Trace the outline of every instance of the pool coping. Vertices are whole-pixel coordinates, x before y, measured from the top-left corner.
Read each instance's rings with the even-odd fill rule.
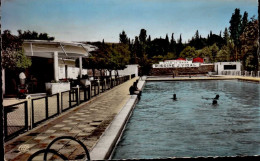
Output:
[[[213,75],[215,76],[201,77],[174,77],[176,78],[168,77],[148,77],[146,81],[193,81],[210,80],[234,80],[247,81],[260,83],[260,78],[258,77],[251,77],[237,76],[233,76],[217,75]]]
[[[123,131],[127,122],[130,117],[135,106],[138,101],[138,99],[137,95],[131,95],[127,102],[120,111],[115,117],[108,127],[107,127],[105,131],[96,144],[92,149],[90,152],[90,156],[91,160],[102,160],[109,159],[120,138]],[[140,90],[142,90],[144,86],[145,82],[145,80],[139,80],[137,85]]]

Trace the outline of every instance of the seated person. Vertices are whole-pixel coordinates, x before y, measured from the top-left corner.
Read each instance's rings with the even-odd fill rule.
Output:
[[[132,85],[129,89],[130,95],[133,95],[135,91],[135,87]]]

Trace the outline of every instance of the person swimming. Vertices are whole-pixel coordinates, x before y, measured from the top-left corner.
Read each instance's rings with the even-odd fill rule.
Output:
[[[171,99],[176,100],[177,100],[176,94],[173,94],[173,98]]]
[[[219,96],[218,93],[214,99],[218,100],[219,98]]]
[[[204,99],[208,100],[213,99],[218,100],[220,96],[218,94],[214,97],[216,98],[207,98],[202,96],[202,99]]]
[[[217,103],[218,103],[216,99],[213,99],[212,105],[217,105]]]

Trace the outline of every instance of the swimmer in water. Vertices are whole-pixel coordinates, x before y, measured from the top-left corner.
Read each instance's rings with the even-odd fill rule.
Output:
[[[202,99],[207,99],[205,100],[213,99],[218,100],[220,96],[218,94],[214,97],[216,98],[206,98],[202,96]]]
[[[218,100],[219,98],[219,96],[218,93],[214,99]]]
[[[173,94],[173,100],[177,100],[176,94]]]
[[[217,100],[215,98],[212,103],[212,105],[217,105]]]

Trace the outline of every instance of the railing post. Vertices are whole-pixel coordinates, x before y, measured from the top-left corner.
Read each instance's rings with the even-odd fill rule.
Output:
[[[7,121],[8,123],[7,117],[7,113],[8,112],[4,111],[4,134],[5,140],[7,138],[8,134],[8,128]]]
[[[48,109],[49,111],[48,106],[48,96],[45,97],[46,110],[46,114],[44,115],[46,115],[46,119],[48,119]]]
[[[33,112],[31,96],[29,94],[26,98],[27,102],[28,116],[27,121],[28,119],[28,125],[27,130],[32,129],[32,126],[34,118],[32,117],[34,117]]]
[[[24,104],[24,108],[25,112],[24,110],[25,122],[26,129],[27,131],[29,126],[28,123],[28,103],[27,100]]]
[[[92,82],[90,82],[89,89],[89,101],[91,99],[92,95]]]
[[[101,81],[97,80],[98,88],[98,94],[100,94],[100,82]]]
[[[81,104],[80,103],[80,96],[79,85],[76,86],[77,91],[75,92],[77,92],[76,95],[77,105]]]
[[[58,102],[57,106],[58,110],[58,114],[61,114],[62,109],[61,108],[61,93],[62,92],[58,91],[57,100],[57,104]]]
[[[70,91],[74,90],[72,88],[69,92],[69,108],[71,108],[71,94],[72,92]]]
[[[113,87],[112,78],[111,76],[110,78],[110,88],[112,88]]]
[[[106,83],[106,79],[104,79],[104,84],[105,90],[104,91],[108,90],[107,89]]]

